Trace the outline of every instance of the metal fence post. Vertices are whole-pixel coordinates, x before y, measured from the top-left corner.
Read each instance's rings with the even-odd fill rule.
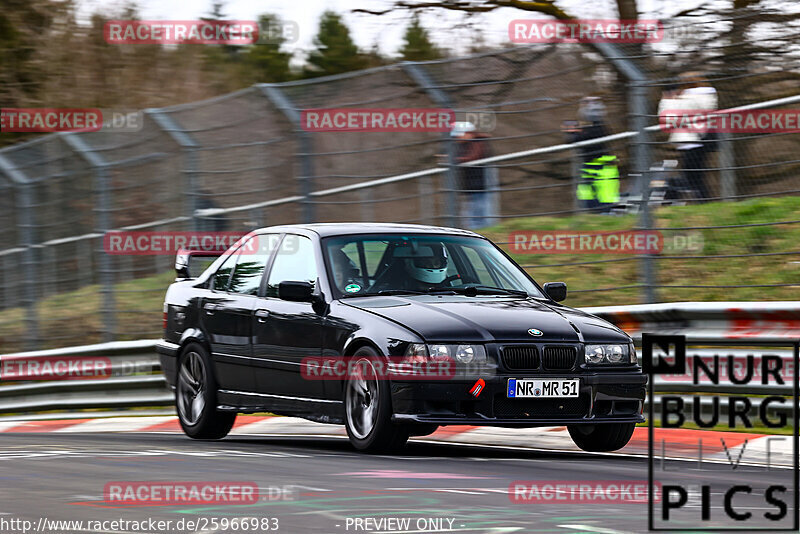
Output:
[[[456,214],[458,210],[458,200],[455,194],[458,188],[457,179],[457,171],[456,148],[455,143],[449,133],[443,133],[441,141],[445,143],[448,162],[448,170],[445,176],[445,183],[446,191],[445,200],[446,224],[450,226],[460,226],[461,221]],[[435,85],[433,80],[420,63],[404,62],[400,64],[412,80],[428,94],[435,104],[443,108],[454,109],[454,103],[448,94]]]
[[[149,109],[145,112],[161,130],[167,134],[181,149],[184,155],[182,172],[185,176],[184,185],[187,194],[184,203],[184,211],[191,222],[191,229],[199,232],[199,221],[195,214],[199,206],[199,190],[197,182],[198,167],[196,151],[201,145],[170,116],[160,109]]]
[[[112,208],[109,187],[110,176],[109,165],[104,158],[94,151],[79,135],[70,133],[59,133],[64,142],[82,158],[92,169],[94,173],[94,184],[96,195],[95,213],[95,232],[103,235],[112,228],[111,212]],[[101,247],[98,251],[98,266],[100,282],[101,311],[103,326],[102,341],[114,341],[116,336],[116,314],[114,276],[111,256],[102,250],[103,239],[100,238]]]
[[[578,187],[580,182],[583,165],[583,162],[579,150],[572,149],[571,154],[570,161],[571,175],[572,179],[571,188],[574,210],[578,213],[582,207],[577,195]]]
[[[7,158],[0,156],[0,172],[7,176],[16,189],[19,204],[17,224],[19,231],[19,242],[23,250],[20,265],[24,279],[22,299],[26,309],[25,319],[26,329],[25,347],[31,349],[37,349],[40,342],[38,312],[36,308],[37,300],[37,278],[38,266],[34,244],[36,239],[34,232],[35,228],[35,205],[33,185],[24,173],[15,167]]]
[[[640,226],[643,231],[651,228],[652,222],[649,208],[650,184],[650,175],[648,171],[652,162],[651,148],[648,142],[647,120],[649,107],[648,96],[648,78],[636,64],[614,45],[607,43],[594,43],[594,47],[628,80],[628,95],[630,122],[630,130],[638,133],[632,143],[632,163],[633,175],[638,177],[632,188],[632,193],[636,196],[641,195]],[[652,255],[646,254],[642,256],[640,277],[644,288],[643,299],[645,303],[651,303],[657,300],[655,288],[655,267]]]
[[[370,202],[370,191],[367,189],[362,189],[359,194],[361,201],[361,215],[362,221],[366,222],[370,222],[375,220],[375,215],[374,204]]]
[[[720,169],[720,185],[721,189],[720,196],[725,200],[729,200],[736,196],[737,192],[736,181],[736,173],[734,168],[735,160],[733,143],[731,134],[726,132],[721,132],[719,142],[719,159],[718,161]]]
[[[436,220],[436,204],[434,195],[433,178],[430,176],[425,176],[418,179],[419,209],[419,219],[421,223],[430,224],[435,224]]]
[[[311,197],[314,182],[313,153],[313,144],[310,133],[304,130],[301,123],[301,115],[283,91],[278,84],[258,84],[257,86],[265,97],[294,125],[299,149],[298,156],[300,165],[299,188],[299,193],[303,198],[303,220],[307,223],[316,222],[315,206]]]
[[[648,143],[648,133],[646,129],[647,105],[647,88],[642,85],[643,81],[634,81],[631,85],[631,93],[630,98],[633,117],[632,122],[633,130],[639,133],[633,140],[634,168],[639,176],[638,183],[638,192],[641,196],[640,225],[641,230],[647,231],[653,228],[653,221],[649,203],[651,174],[649,170],[651,162],[650,147]],[[640,261],[640,279],[644,289],[642,299],[644,303],[652,303],[657,302],[655,262],[652,254],[644,254]]]

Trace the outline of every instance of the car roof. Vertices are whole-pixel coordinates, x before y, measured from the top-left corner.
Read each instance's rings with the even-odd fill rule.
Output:
[[[321,237],[325,237],[341,235],[362,234],[397,233],[432,234],[441,234],[458,235],[483,238],[483,236],[468,230],[455,228],[426,225],[387,223],[373,223],[351,222],[349,223],[319,223],[284,225],[266,227],[256,231],[287,232],[303,230],[315,233]]]

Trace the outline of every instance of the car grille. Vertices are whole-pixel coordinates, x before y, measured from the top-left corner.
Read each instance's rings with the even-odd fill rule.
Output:
[[[575,347],[567,346],[548,346],[544,348],[543,365],[546,370],[568,370],[573,368],[576,361],[577,351]]]
[[[528,346],[509,346],[503,347],[501,352],[503,364],[508,370],[535,370],[539,369],[540,363],[538,350],[536,346],[530,345]]]
[[[554,419],[566,417],[582,417],[588,414],[588,403],[586,397],[562,398],[552,398],[526,399],[508,398],[502,395],[497,395],[494,402],[494,414],[496,418],[519,418]]]

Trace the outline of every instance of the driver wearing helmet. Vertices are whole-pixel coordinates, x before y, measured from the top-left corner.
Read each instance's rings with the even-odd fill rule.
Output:
[[[383,272],[379,274],[369,292],[377,292],[385,290],[400,290],[424,292],[433,287],[444,287],[454,278],[458,275],[448,277],[448,254],[445,245],[441,242],[419,242],[412,240],[395,247],[391,253],[391,262]]]
[[[426,288],[443,283],[447,277],[448,259],[446,247],[441,243],[431,243],[419,246],[414,257],[404,258],[405,270],[408,276]]]

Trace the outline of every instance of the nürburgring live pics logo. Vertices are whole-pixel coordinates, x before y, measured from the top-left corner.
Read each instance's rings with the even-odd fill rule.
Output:
[[[643,369],[649,376],[649,441],[648,470],[649,474],[648,525],[650,531],[726,532],[731,531],[762,532],[797,531],[800,521],[798,513],[799,468],[798,443],[798,357],[800,341],[763,341],[759,340],[702,342],[703,348],[687,352],[686,336],[642,334]],[[666,462],[665,435],[679,436],[687,425],[691,428],[713,428],[717,430],[763,429],[767,433],[791,430],[791,435],[782,435],[742,438],[739,432],[715,432],[706,434],[712,439],[697,438],[697,462]],[[654,470],[654,448],[657,444],[661,448],[660,471]],[[785,451],[782,464],[776,462],[771,450],[777,444],[777,451]],[[691,376],[693,386],[686,390],[686,382],[675,381],[676,375]],[[654,380],[660,378],[659,391],[677,391],[654,396]],[[679,441],[684,457],[691,440]],[[654,500],[655,489],[659,489],[660,499]],[[751,347],[770,347],[763,352]],[[692,391],[691,398],[679,392]],[[729,349],[733,345],[744,348]]]

